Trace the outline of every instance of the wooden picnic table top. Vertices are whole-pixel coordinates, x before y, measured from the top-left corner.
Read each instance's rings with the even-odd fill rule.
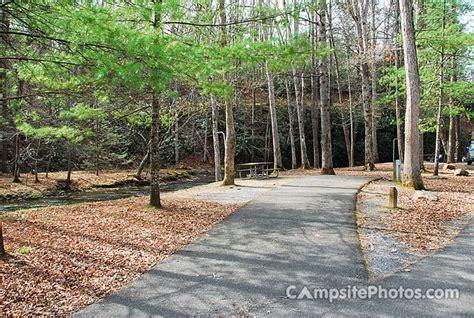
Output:
[[[248,163],[238,164],[238,166],[252,166],[267,165],[271,165],[274,163],[272,162],[254,162],[252,163]]]

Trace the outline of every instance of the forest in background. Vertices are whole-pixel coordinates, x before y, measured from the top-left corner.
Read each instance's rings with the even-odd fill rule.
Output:
[[[262,0],[172,1],[2,1],[1,5],[1,90],[2,173],[13,175],[14,181],[21,181],[21,173],[59,171],[116,169],[147,166],[150,158],[151,183],[158,185],[159,167],[179,164],[181,159],[193,155],[215,164],[216,179],[228,184],[233,183],[234,162],[273,161],[276,168],[321,168],[330,174],[333,167],[363,165],[372,170],[375,162],[392,161],[392,140],[398,138],[398,157],[403,158],[406,85],[399,1],[359,0],[267,1]],[[419,152],[436,158],[438,152],[444,153],[448,162],[460,161],[469,140],[472,127],[474,88],[472,81],[472,34],[466,32],[460,18],[472,9],[467,2],[456,0],[417,0],[410,9],[413,13],[421,95],[420,129],[423,142]],[[159,203],[159,187],[153,196]]]

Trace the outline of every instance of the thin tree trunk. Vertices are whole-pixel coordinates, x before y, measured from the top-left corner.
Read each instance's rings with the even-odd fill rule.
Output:
[[[369,85],[370,74],[369,73],[369,67],[367,61],[368,42],[367,39],[367,10],[368,5],[367,0],[360,2],[356,0],[352,0],[352,9],[351,13],[355,23],[358,42],[359,58],[359,64],[361,75],[361,83],[362,97],[365,131],[365,166],[367,170],[374,170],[373,151],[372,124],[371,95]]]
[[[351,158],[350,132],[347,121],[346,115],[346,111],[343,106],[342,93],[340,81],[340,71],[339,64],[336,47],[335,46],[333,31],[332,26],[332,18],[330,13],[328,16],[328,22],[329,42],[332,50],[332,55],[334,59],[335,66],[336,80],[338,95],[339,108],[341,117],[341,122],[343,130],[344,137],[349,167],[350,165]],[[329,10],[332,11],[332,5],[330,5]],[[330,93],[330,86],[329,91]]]
[[[398,151],[400,160],[404,159],[404,148],[403,150],[404,141],[402,125],[402,99],[399,91],[399,87],[398,74],[396,78],[395,89],[396,98],[395,101],[395,105],[396,125],[397,135]],[[395,67],[398,72],[400,62],[400,58],[398,48],[395,48]],[[396,34],[400,33],[399,32],[398,27],[398,22],[399,8],[397,4],[397,9]]]
[[[96,139],[95,137],[96,145],[96,176],[99,176],[99,172],[100,156],[100,152],[99,135],[99,122],[100,121],[96,120]]]
[[[293,63],[292,67],[293,81],[295,93],[295,106],[297,114],[298,127],[299,135],[300,146],[301,164],[301,168],[304,169],[309,166],[309,160],[307,156],[307,151],[305,138],[304,115],[304,110],[300,104],[301,97],[300,94],[297,72],[295,65]]]
[[[157,208],[161,208],[160,187],[160,159],[159,142],[160,120],[160,105],[159,96],[157,92],[153,91],[152,96],[152,122],[151,126],[150,149],[149,151],[150,155],[150,205]]]
[[[313,165],[315,169],[320,169],[320,154],[319,131],[319,111],[318,107],[319,93],[319,78],[316,74],[317,69],[316,68],[316,63],[315,58],[312,62],[314,66],[312,67],[311,82],[311,88],[312,92],[311,97],[311,118],[312,128],[313,150]]]
[[[371,59],[370,63],[371,75],[371,97],[372,106],[371,104],[372,114],[372,139],[373,155],[373,159],[374,163],[378,163],[379,159],[377,139],[377,135],[378,117],[376,104],[377,96],[377,85],[378,77],[377,73],[376,56],[376,28],[375,11],[376,7],[375,0],[371,0]]]
[[[52,155],[52,151],[51,148],[48,154],[48,159],[46,169],[46,173],[45,178],[49,178],[50,167],[51,165]]]
[[[405,66],[407,99],[406,104],[405,131],[405,141],[403,183],[407,186],[413,187],[414,189],[419,190],[424,188],[420,170],[419,151],[419,141],[420,143],[419,131],[420,83],[416,48],[416,44],[412,13],[412,5],[410,0],[399,0],[400,6]]]
[[[207,146],[208,136],[208,115],[206,111],[205,117],[205,121],[204,125],[205,125],[204,129],[204,133],[203,150],[203,162],[204,164],[207,160],[207,152],[208,144]]]
[[[277,117],[275,102],[274,82],[273,75],[270,69],[267,60],[265,64],[268,89],[269,99],[269,107],[271,120],[272,134],[273,149],[274,163],[274,169],[277,170],[282,168],[282,160],[279,135]]]
[[[222,177],[221,168],[221,161],[220,146],[218,132],[218,111],[216,103],[212,94],[210,98],[212,114],[212,133],[213,139],[214,159],[215,177],[215,181],[221,181]]]
[[[441,120],[443,104],[444,92],[444,47],[441,47],[440,57],[439,67],[440,65],[439,78],[439,95],[437,112],[436,121],[435,150],[434,167],[433,175],[438,177],[439,171],[439,160],[440,146]],[[443,4],[442,31],[442,35],[444,35],[445,25],[445,0]]]
[[[8,89],[7,77],[8,61],[7,59],[1,59],[0,63],[1,67],[0,76],[0,91],[2,95],[2,119],[1,123],[2,139],[2,155],[1,170],[3,174],[8,174],[8,151],[9,145],[8,140],[9,124],[10,122],[7,95]],[[2,15],[2,28],[4,33],[1,35],[2,45],[2,53],[5,57],[7,55],[6,50],[9,39],[8,33],[9,31],[9,25],[8,16],[4,10],[0,8]]]
[[[135,177],[137,180],[141,180],[142,179],[141,176],[146,164],[148,161],[150,154],[150,146],[151,142],[150,141],[147,145],[147,149],[146,153],[142,159],[138,167],[136,172]]]
[[[289,128],[290,145],[291,149],[292,167],[292,169],[296,169],[297,167],[296,148],[295,144],[294,127],[294,114],[291,102],[290,90],[288,80],[285,80],[285,84],[287,99],[288,108]],[[314,132],[313,135],[314,137]]]
[[[316,170],[321,168],[320,159],[320,152],[319,129],[319,114],[318,101],[320,100],[319,91],[319,77],[316,58],[315,54],[311,54],[311,119],[312,131],[313,153],[313,166]],[[314,51],[319,45],[318,43],[316,19],[316,14],[312,14],[313,23],[310,24],[311,46]]]
[[[353,167],[354,165],[354,153],[355,131],[353,115],[353,106],[352,91],[350,75],[350,68],[349,59],[347,59],[348,79],[348,83],[349,105],[349,109],[350,131],[350,148],[349,163],[349,167]]]
[[[453,115],[453,113],[452,106],[454,102],[453,98],[450,98],[449,105],[449,122],[448,145],[448,151],[447,162],[450,163],[454,163],[455,161],[455,115]],[[457,81],[456,70],[456,61],[454,55],[452,58],[452,74],[450,79],[451,83],[455,83]]]
[[[456,161],[458,161],[458,163],[461,159],[461,131],[460,118],[458,114],[456,117],[455,115],[455,145]]]
[[[41,139],[38,139],[37,147],[35,153],[35,166],[34,170],[35,178],[35,183],[39,183],[38,172],[38,165],[39,153],[41,145]]]
[[[3,235],[3,228],[2,224],[3,225],[1,221],[0,222],[0,256],[6,255],[5,254],[4,242]]]
[[[72,155],[71,146],[69,142],[68,143],[67,145],[68,149],[67,166],[67,173],[66,182],[66,186],[70,186],[71,182],[72,168]]]
[[[179,161],[179,123],[178,119],[176,119],[174,125],[175,123],[174,136],[174,146],[175,164],[178,165]]]
[[[252,87],[252,100],[251,119],[251,140],[252,144],[251,151],[251,161],[254,162],[255,156],[255,149],[254,151],[255,145],[255,117],[256,97],[256,88],[254,87]]]

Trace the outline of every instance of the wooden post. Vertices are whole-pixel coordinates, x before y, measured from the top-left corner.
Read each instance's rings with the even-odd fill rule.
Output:
[[[397,208],[397,206],[398,192],[396,187],[390,187],[389,192],[389,207],[392,208]]]
[[[5,253],[3,237],[3,231],[2,227],[3,225],[1,221],[0,224],[0,257],[4,255]]]

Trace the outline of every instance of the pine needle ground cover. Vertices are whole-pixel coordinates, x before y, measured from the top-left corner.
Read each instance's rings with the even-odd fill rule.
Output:
[[[147,203],[146,197],[60,207],[44,208],[7,214],[0,217],[2,222],[6,248],[9,255],[0,262],[0,316],[50,315],[68,315],[124,286],[168,256],[206,232],[215,224],[221,221],[237,209],[239,205],[229,205],[185,199],[163,199],[163,209],[153,209]]]

